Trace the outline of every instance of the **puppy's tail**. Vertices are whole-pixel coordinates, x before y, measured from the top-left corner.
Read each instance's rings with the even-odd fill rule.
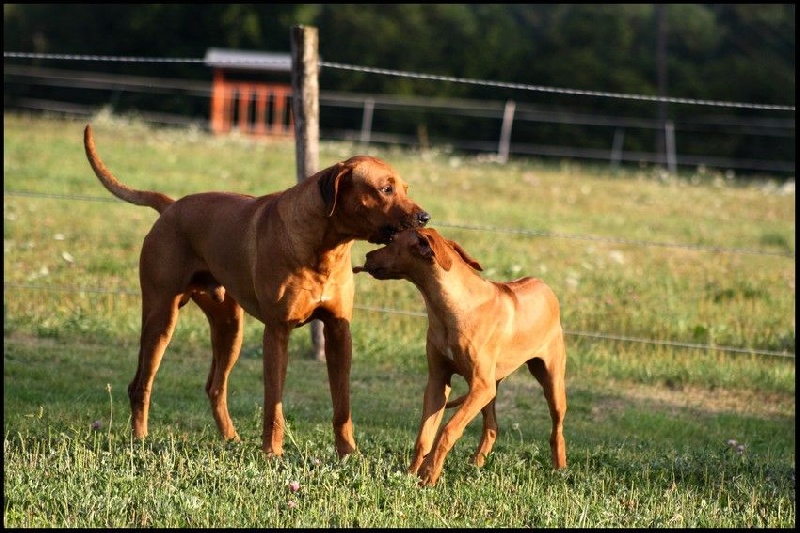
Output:
[[[88,160],[100,182],[116,197],[130,203],[150,207],[161,213],[170,205],[174,203],[173,199],[159,192],[138,190],[132,189],[119,182],[111,172],[103,163],[96,150],[91,127],[87,125],[84,132],[84,142],[85,150]]]
[[[468,394],[469,393],[465,393],[465,394],[461,396],[454,400],[447,402],[445,406],[445,409],[459,406],[464,403],[465,400]]]

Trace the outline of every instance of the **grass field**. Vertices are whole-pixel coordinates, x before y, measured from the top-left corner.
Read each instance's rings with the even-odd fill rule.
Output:
[[[508,165],[439,151],[422,153],[336,143],[321,145],[320,166],[366,151],[386,159],[411,184],[410,195],[433,215],[430,225],[460,244],[484,266],[483,277],[500,280],[532,275],[545,279],[560,298],[567,343],[567,470],[555,473],[549,465],[549,418],[539,384],[522,369],[501,384],[498,395],[500,436],[487,464],[481,470],[466,464],[477,442],[481,421],[473,421],[448,458],[438,486],[422,490],[406,472],[417,430],[426,375],[424,303],[411,283],[356,276],[352,405],[359,453],[339,462],[333,449],[330,399],[324,365],[309,358],[310,337],[305,327],[292,334],[284,407],[289,429],[284,458],[270,461],[260,451],[262,384],[259,322],[248,316],[242,356],[230,380],[230,410],[243,441],[229,444],[219,440],[203,389],[210,359],[207,323],[197,308],[186,306],[155,382],[148,440],[130,440],[126,388],[135,371],[139,332],[138,251],[157,213],[113,199],[97,182],[83,154],[82,129],[86,122],[8,114],[4,115],[4,527],[795,527],[795,195],[793,187],[767,178],[749,183],[703,170],[673,178],[651,169],[614,173],[604,168],[513,159]],[[130,119],[100,115],[91,119],[100,155],[116,175],[132,187],[157,189],[174,197],[209,189],[261,194],[295,184],[293,143],[215,137],[196,131],[152,128]],[[358,265],[373,245],[356,242],[352,261]],[[453,395],[464,390],[463,380],[455,379]]]

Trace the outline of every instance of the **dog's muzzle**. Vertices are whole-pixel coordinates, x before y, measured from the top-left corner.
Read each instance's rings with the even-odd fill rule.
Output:
[[[420,211],[420,212],[416,214],[417,226],[415,227],[424,227],[431,218],[431,217],[428,213],[424,211]]]
[[[419,211],[399,226],[387,225],[381,228],[378,234],[368,239],[368,242],[374,244],[389,244],[392,240],[395,234],[404,229],[420,227],[424,227],[432,217],[426,211]]]

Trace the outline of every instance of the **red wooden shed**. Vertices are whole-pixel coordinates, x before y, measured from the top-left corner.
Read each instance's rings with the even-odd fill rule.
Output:
[[[213,69],[213,77],[210,119],[211,132],[222,135],[235,129],[244,134],[259,136],[293,136],[293,121],[291,111],[291,56],[287,53],[275,53],[213,48],[206,52],[205,63]]]

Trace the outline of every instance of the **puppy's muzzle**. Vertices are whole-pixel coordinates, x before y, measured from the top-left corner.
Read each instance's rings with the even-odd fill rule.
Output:
[[[385,279],[392,279],[389,273],[385,267],[379,264],[379,262],[375,258],[376,249],[366,254],[366,260],[364,266],[356,266],[352,268],[353,273],[365,272],[375,278],[380,280]]]
[[[353,273],[366,272],[374,278],[380,280],[399,279],[397,276],[392,274],[385,268],[373,265],[366,264],[363,266],[356,266],[352,268]]]

